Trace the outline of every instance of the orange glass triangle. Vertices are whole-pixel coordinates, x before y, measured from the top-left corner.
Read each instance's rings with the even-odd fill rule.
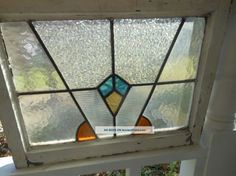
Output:
[[[137,126],[152,126],[152,125],[150,121],[150,120],[143,116],[139,119],[139,120],[137,124]]]
[[[95,133],[94,132],[92,128],[91,130],[90,124],[89,126],[88,122],[83,122],[79,127],[79,128],[76,135],[77,141],[81,142],[82,141],[87,141],[96,139]]]

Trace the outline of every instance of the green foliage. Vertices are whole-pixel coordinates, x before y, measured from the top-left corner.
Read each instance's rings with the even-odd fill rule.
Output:
[[[155,165],[153,166],[146,166],[142,169],[141,176],[164,176],[164,171],[162,167],[160,166],[162,165]]]
[[[26,71],[23,72],[17,75],[18,74],[15,75],[14,80],[16,87],[18,91],[23,91],[23,92],[27,91],[38,90],[44,89],[49,87],[58,88],[63,88],[64,86],[59,76],[56,71],[51,71],[50,69],[46,68],[40,68],[34,67],[36,68],[31,68],[30,70]]]
[[[180,167],[180,162],[175,161],[175,162],[170,163],[168,167],[168,171],[166,175],[167,176],[178,176],[179,171]]]
[[[180,166],[180,162],[179,162],[175,161],[177,162],[172,162],[168,164],[162,164],[150,166],[146,166],[142,169],[141,176],[178,176]]]
[[[141,176],[178,176],[180,167],[180,162],[176,161],[168,164],[162,164],[150,166],[145,166],[141,171]],[[125,176],[125,170],[119,170],[115,171],[111,171],[98,173],[97,174],[83,175],[84,176]]]
[[[126,174],[125,175],[125,170],[120,170],[116,171],[113,171],[109,173],[110,172],[107,172],[107,176],[125,176]]]
[[[118,170],[114,171],[110,171],[98,173],[97,174],[83,175],[84,176],[126,176],[125,170]]]

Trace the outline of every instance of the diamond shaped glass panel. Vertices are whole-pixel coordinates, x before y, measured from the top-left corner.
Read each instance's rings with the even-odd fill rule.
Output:
[[[119,94],[124,96],[127,92],[129,87],[128,83],[120,77],[116,75],[115,77],[111,76],[107,78],[106,79],[99,87],[99,90],[103,97],[105,97],[109,95],[109,93],[110,93],[115,89]],[[115,80],[115,85],[113,85],[113,77]]]
[[[127,93],[128,89],[128,84],[124,81],[118,77],[116,75],[115,80],[115,87],[118,92],[123,95],[125,95]]]
[[[103,96],[105,96],[109,94],[113,89],[113,86],[112,77],[110,77],[107,79],[108,80],[104,82],[99,88],[100,91]]]
[[[121,97],[117,92],[114,91],[113,93],[106,98],[107,103],[112,112],[115,114],[117,111],[122,99],[122,95]]]

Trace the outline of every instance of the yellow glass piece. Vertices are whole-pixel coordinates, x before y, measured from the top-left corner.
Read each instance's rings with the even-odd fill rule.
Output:
[[[113,113],[116,113],[121,102],[122,98],[122,96],[121,96],[116,92],[114,92],[106,98],[106,101],[108,105]]]

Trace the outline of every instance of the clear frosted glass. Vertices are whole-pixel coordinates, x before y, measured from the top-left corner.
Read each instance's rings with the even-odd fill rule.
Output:
[[[88,91],[81,91],[73,92],[74,95],[77,101],[80,105],[82,109],[90,123],[94,130],[96,126],[113,126],[113,117],[109,111],[100,95],[97,90],[90,90]],[[105,135],[99,135],[99,137],[103,137]]]
[[[75,141],[76,132],[79,126],[84,120],[80,112],[74,103],[71,97],[68,93],[56,93],[52,94],[46,94],[34,95],[20,96],[19,99],[24,122],[29,139],[31,145],[41,145],[46,144],[67,142],[71,141]]]
[[[182,127],[187,126],[189,118],[189,116],[191,105],[194,86],[194,83],[183,83],[179,84],[158,85],[155,90],[144,113],[144,116],[148,118],[152,123],[153,127],[154,125],[156,129],[170,128],[175,127]]]
[[[177,80],[192,79],[196,77],[197,69],[198,64],[204,35],[205,23],[205,19],[203,18],[187,18],[185,23],[173,48],[167,63],[160,78],[160,81],[168,81]]]
[[[47,90],[51,90],[64,89],[64,86],[58,74],[40,45],[27,23],[23,22],[15,22],[13,23],[4,23],[0,24],[2,33],[6,47],[9,58],[10,66],[12,68],[13,78],[14,83],[17,91],[20,92],[34,91]]]
[[[95,87],[107,77],[111,72],[111,56],[110,33],[110,24],[108,20],[85,20],[83,21],[61,21],[39,22],[34,22],[35,27],[56,63],[59,68],[60,69],[70,88],[80,88]]]
[[[148,96],[150,92],[151,88],[151,86],[134,86],[133,88],[132,86],[121,108],[116,117],[116,125],[119,126],[134,126],[140,114]]]
[[[127,81],[132,84],[143,83],[150,83],[154,82],[163,61],[175,34],[180,23],[181,19],[177,18],[164,18],[162,19],[127,19],[115,20],[114,25],[115,51],[115,65],[116,73]]]

